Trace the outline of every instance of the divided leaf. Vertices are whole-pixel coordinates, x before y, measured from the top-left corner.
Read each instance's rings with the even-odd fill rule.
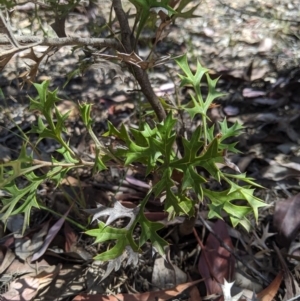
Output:
[[[113,207],[107,207],[100,204],[98,204],[97,209],[90,209],[84,210],[88,213],[93,214],[92,222],[99,218],[104,216],[108,216],[105,225],[109,225],[115,221],[120,218],[127,217],[131,220],[129,222],[127,225],[124,229],[128,229],[129,230],[137,217],[139,213],[140,209],[140,207],[131,208],[127,208],[123,206],[120,202],[116,201]]]
[[[132,230],[128,230],[125,228],[120,229],[108,226],[106,226],[103,222],[99,222],[98,228],[86,231],[85,234],[95,237],[95,243],[99,243],[109,241],[111,241],[115,243],[113,247],[110,248],[106,251],[102,253],[97,255],[94,259],[96,260],[105,261],[111,260],[121,256],[127,246],[131,246],[131,247],[135,252],[139,251],[138,245],[134,242],[133,237]]]
[[[160,255],[163,256],[165,255],[165,248],[168,244],[166,241],[157,234],[157,231],[163,228],[164,226],[165,225],[156,222],[152,222],[148,220],[142,212],[141,213],[138,220],[139,224],[140,222],[142,232],[140,237],[139,244],[140,248],[147,240],[150,240],[152,244]]]

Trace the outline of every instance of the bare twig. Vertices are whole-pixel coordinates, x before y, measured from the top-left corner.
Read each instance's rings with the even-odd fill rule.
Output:
[[[33,47],[29,44],[35,43],[36,45],[47,46],[55,46],[59,47],[64,46],[84,46],[101,47],[101,48],[105,47],[109,47],[117,50],[122,52],[123,48],[118,41],[114,39],[104,38],[85,38],[75,37],[53,38],[47,38],[36,36],[15,36],[15,40],[19,43],[25,44],[28,47]],[[5,36],[0,36],[0,45],[11,45],[10,40]]]

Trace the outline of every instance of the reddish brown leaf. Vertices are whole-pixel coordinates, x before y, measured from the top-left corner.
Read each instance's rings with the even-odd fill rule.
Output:
[[[90,295],[82,293],[74,298],[73,301],[161,301],[170,299],[175,297],[180,294],[185,290],[193,286],[202,281],[203,279],[178,285],[171,289],[143,293],[131,294],[126,294],[108,295],[110,296],[100,294]]]
[[[300,228],[300,218],[299,220],[300,212],[300,193],[285,200],[277,202],[275,208],[273,223],[278,232],[277,238],[277,242],[283,247],[288,249],[291,243],[296,236]]]
[[[274,279],[269,286],[259,293],[257,295],[260,300],[261,301],[272,301],[275,296],[277,293],[283,278],[283,273],[281,270]]]
[[[218,294],[222,293],[221,284],[223,284],[224,280],[231,281],[233,277],[234,271],[235,260],[227,250],[221,246],[219,241],[214,235],[210,233],[206,241],[206,244],[204,248],[201,253],[198,265],[198,269],[201,275],[204,279],[207,291],[207,294]],[[226,245],[233,249],[233,246],[227,230],[225,222],[219,219],[213,226],[213,230]]]
[[[69,223],[65,222],[64,227],[64,232],[66,240],[65,245],[65,252],[72,252],[74,248],[75,247],[78,239],[78,237],[71,227],[70,227]]]
[[[198,289],[197,286],[192,286],[189,290],[190,297],[189,301],[202,301],[202,298],[201,297]],[[190,276],[188,274],[188,280],[190,281],[192,280]]]

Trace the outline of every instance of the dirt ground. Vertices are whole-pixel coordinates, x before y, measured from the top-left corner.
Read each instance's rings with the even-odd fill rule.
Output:
[[[234,229],[228,224],[228,230],[241,260],[236,262],[235,287],[237,293],[241,287],[247,292],[246,300],[251,300],[253,289],[257,294],[266,288],[271,295],[275,289],[275,300],[288,300],[300,294],[300,244],[299,180],[300,176],[300,13],[299,0],[256,0],[250,1],[209,0],[201,2],[195,12],[196,17],[189,20],[178,19],[171,27],[168,37],[157,46],[157,55],[173,57],[187,52],[192,66],[198,60],[206,67],[213,78],[220,77],[218,88],[226,95],[217,101],[219,105],[211,110],[210,117],[214,123],[225,118],[232,123],[236,121],[244,125],[245,131],[239,138],[239,148],[242,153],[230,157],[231,161],[263,187],[255,193],[270,206],[260,211],[259,222],[250,234],[240,229]],[[168,289],[186,281],[189,273],[189,281],[200,279],[198,268],[200,248],[193,234],[182,236],[179,229],[180,220],[176,220],[175,225],[170,225],[161,233],[170,243],[170,261],[165,263],[152,256],[150,247],[140,256],[137,265],[121,263],[121,268],[109,275],[105,275],[106,264],[91,260],[102,247],[93,245],[93,241],[78,230],[67,226],[61,230],[40,263],[48,265],[52,276],[40,284],[40,293],[33,298],[12,300],[71,300],[82,291],[88,294],[114,294],[120,297],[124,293],[136,294],[140,301],[145,297],[139,294],[157,289]],[[71,51],[71,47],[63,47],[41,63],[36,81],[51,80],[51,88],[59,87],[59,95],[63,100],[60,105],[60,111],[73,110],[67,126],[72,146],[81,150],[89,148],[89,142],[83,136],[82,127],[73,104],[79,101],[86,101],[94,104],[92,113],[95,121],[95,130],[100,136],[107,127],[107,118],[116,125],[125,121],[134,124],[143,100],[132,77],[124,70],[124,82],[117,77],[114,69],[106,72],[97,67],[88,70],[82,76],[77,75],[63,88],[67,74],[73,71],[84,54],[81,50]],[[4,161],[17,158],[22,140],[18,136],[23,131],[29,131],[37,116],[28,111],[28,95],[35,95],[33,87],[22,86],[20,75],[26,68],[26,58],[23,52],[10,61],[0,75],[0,157]],[[120,200],[126,197],[137,198],[145,192],[130,184],[118,191],[122,175],[120,171],[100,175],[95,179],[83,178],[86,185],[84,195],[87,203],[106,200],[110,194]],[[150,72],[151,82],[160,96],[171,95],[179,92],[183,100],[187,95],[187,91],[179,91],[176,65],[171,58],[167,63],[154,68]],[[0,268],[3,293],[7,291],[10,283],[24,273],[31,273],[34,268],[29,262],[26,266],[20,254],[27,248],[23,241],[20,247],[7,248],[1,245],[2,259],[9,251],[14,260],[15,266],[6,267],[3,259]],[[67,35],[87,36],[92,22],[83,14],[77,11],[69,15],[66,24]],[[77,188],[65,187],[63,192],[50,191],[53,187],[47,187],[46,203],[55,211],[64,213],[67,202],[65,195],[73,197],[78,193]],[[28,19],[22,17],[27,13],[20,11],[12,19],[12,25],[19,35],[28,34]],[[94,22],[100,25],[109,13],[110,1],[100,1]],[[208,294],[203,283],[198,283],[198,295],[193,297],[191,292],[180,295],[177,300],[198,300]],[[51,215],[43,213],[33,213],[31,231],[36,231],[41,222],[49,220]],[[147,46],[152,34],[144,31],[139,55],[145,58],[149,51]],[[52,141],[46,141],[38,146],[47,159],[55,147]],[[65,235],[77,237],[66,253],[61,249]],[[287,232],[291,240],[280,242],[280,231]],[[206,237],[204,224],[200,220],[196,224]],[[2,243],[10,230],[2,229]],[[270,284],[273,280],[280,284],[272,291]],[[35,52],[42,53],[46,48],[36,47]],[[93,300],[84,295],[81,300]],[[261,295],[259,300],[271,300]],[[191,1],[189,7],[194,6],[197,1]],[[123,1],[125,8],[129,1]],[[151,300],[161,296],[151,296]],[[103,275],[107,277],[101,282]]]

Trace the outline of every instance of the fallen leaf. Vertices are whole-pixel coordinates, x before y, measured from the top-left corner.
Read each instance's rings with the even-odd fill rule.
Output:
[[[116,201],[113,207],[107,207],[100,204],[97,205],[98,209],[86,209],[85,212],[89,213],[94,215],[92,219],[92,221],[104,216],[108,216],[108,218],[106,221],[106,225],[109,225],[116,220],[123,217],[127,217],[130,218],[130,222],[127,224],[126,228],[130,228],[131,225],[134,221],[140,209],[140,207],[131,208],[127,208],[123,206],[120,202]]]
[[[142,188],[149,189],[150,189],[150,185],[145,182],[142,181],[137,179],[132,176],[127,175],[126,177],[126,181],[131,184]]]
[[[69,223],[65,222],[64,227],[64,234],[66,239],[65,244],[65,252],[71,252],[74,250],[74,246],[76,246],[78,238],[78,237],[71,227],[70,227]]]
[[[39,280],[33,277],[31,277],[27,276],[27,277],[20,279],[14,280],[14,281],[10,283],[8,291],[5,293],[0,295],[4,300],[15,301],[30,301],[37,295],[38,291],[39,284]]]
[[[259,293],[257,295],[260,300],[261,301],[272,301],[275,296],[277,293],[283,279],[283,273],[281,270],[270,284],[269,286]]]
[[[273,105],[273,106],[277,104],[278,102],[278,100],[276,99],[265,97],[266,98],[260,97],[259,98],[255,98],[253,101],[253,103],[257,104],[266,105]]]
[[[227,116],[234,116],[238,115],[240,111],[238,107],[230,105],[228,105],[224,107],[223,110]]]
[[[15,254],[24,261],[38,250],[40,249],[44,241],[44,237],[46,236],[48,230],[49,224],[47,221],[41,228],[40,231],[37,232],[32,235],[32,239],[27,236],[24,237],[18,234],[15,234]]]
[[[202,299],[200,295],[199,290],[197,287],[198,286],[192,286],[189,290],[189,294],[190,296],[189,301],[202,301]],[[190,281],[192,280],[190,276],[188,274],[188,280]]]
[[[288,267],[286,261],[278,247],[277,247],[275,243],[273,246],[276,253],[279,261],[283,270],[283,276],[285,287],[285,295],[282,300],[294,300],[295,295],[296,297],[300,296],[300,292],[299,281],[297,281]]]
[[[224,301],[238,301],[243,294],[243,291],[242,291],[236,295],[235,296],[231,296],[231,287],[233,286],[234,282],[229,283],[229,282],[226,281],[226,279],[224,279],[224,284],[221,285],[222,290],[224,298]]]
[[[69,213],[72,206],[71,206],[67,212],[50,228],[44,241],[41,247],[38,251],[34,253],[32,258],[31,261],[32,262],[40,258],[46,251],[48,247],[52,241],[53,240],[65,221],[65,219]]]
[[[291,243],[295,238],[300,228],[300,218],[299,220],[300,212],[300,193],[296,195],[285,200],[280,201],[276,202],[274,215],[273,219],[273,223],[278,232],[276,239],[279,244],[287,249],[288,249]]]
[[[187,275],[180,269],[169,260],[168,261],[164,258],[160,257],[155,260],[153,268],[152,277],[151,282],[153,286],[162,289],[167,289],[171,287],[174,287],[175,285],[185,283],[187,280]]]
[[[231,253],[221,246],[219,241],[211,232],[208,237],[204,248],[201,253],[198,265],[199,272],[204,279],[208,295],[222,293],[222,289],[220,285],[224,279],[233,279],[235,261],[233,256],[231,256]],[[229,236],[225,222],[219,219],[212,227],[213,230],[219,237],[228,246],[233,249],[233,247],[230,236]]]
[[[168,300],[175,297],[180,294],[185,290],[204,280],[201,279],[199,280],[178,285],[171,289],[143,293],[131,294],[104,295],[100,294],[90,295],[83,293],[75,297],[72,301],[159,301]]]
[[[6,246],[0,245],[0,274],[4,273],[5,270],[11,265],[15,258],[15,254],[8,248]]]
[[[255,98],[260,96],[264,96],[266,93],[267,92],[256,90],[251,89],[253,88],[244,88],[242,92],[243,97],[250,98]]]
[[[120,268],[123,261],[125,261],[126,258],[127,260],[127,262],[123,265],[123,269],[124,268],[132,263],[134,267],[135,266],[138,264],[138,253],[134,251],[133,250],[130,246],[126,246],[125,250],[127,251],[125,252],[124,252],[118,257],[112,260],[109,260],[108,263],[106,270],[104,274],[101,279],[101,282],[109,276],[113,270],[118,271]]]
[[[268,238],[273,236],[277,234],[275,233],[269,233],[269,224],[265,225],[267,226],[263,226],[263,232],[261,237],[258,237],[257,233],[254,231],[253,233],[255,237],[254,241],[250,244],[253,245],[254,245],[259,248],[265,250],[269,250],[269,249],[266,244],[266,241]]]

